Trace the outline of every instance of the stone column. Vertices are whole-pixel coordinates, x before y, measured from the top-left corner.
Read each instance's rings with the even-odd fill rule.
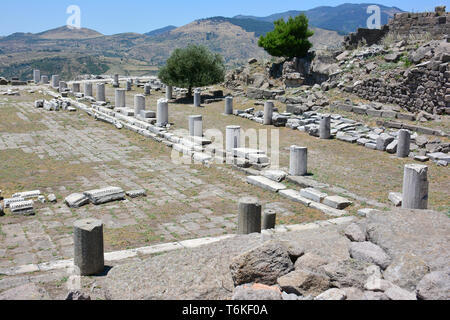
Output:
[[[145,84],[144,87],[144,94],[146,95],[150,95],[151,93],[151,85],[149,84]]]
[[[401,158],[405,158],[409,156],[410,150],[410,134],[408,130],[402,129],[399,132],[398,138],[397,151],[397,157]]]
[[[41,83],[46,84],[48,84],[49,81],[48,76],[44,75],[42,75],[41,78]]]
[[[60,79],[59,75],[52,75],[52,80],[51,78],[52,82],[51,83],[53,88],[58,88]]]
[[[40,70],[35,69],[34,71],[33,69],[33,79],[36,85],[37,84],[39,83],[41,79]]]
[[[276,213],[274,210],[268,209],[266,211],[265,209],[263,216],[262,229],[265,230],[275,229],[276,223]]]
[[[196,107],[200,107],[201,105],[201,91],[197,89],[194,92],[194,106]]]
[[[319,135],[321,140],[322,139],[330,139],[331,135],[331,116],[329,115],[323,115],[320,120]]]
[[[72,92],[75,93],[79,93],[81,91],[80,87],[80,83],[76,82],[75,82],[73,83],[72,84]]]
[[[166,99],[159,99],[157,103],[157,126],[161,126],[159,127],[165,126],[169,123],[168,116],[168,100]]]
[[[63,81],[60,81],[58,87],[59,85],[59,92],[64,92],[67,88],[67,83]]]
[[[225,115],[232,115],[233,113],[233,97],[229,96],[228,95],[225,99]]]
[[[294,146],[296,145],[290,147],[290,167],[289,174],[293,176],[303,176],[307,174],[307,148],[305,147]]]
[[[92,83],[88,82],[84,82],[84,96],[87,97],[93,97]]]
[[[264,105],[264,120],[263,124],[266,125],[270,125],[272,124],[273,112],[274,105],[272,101],[266,101]]]
[[[135,95],[134,99],[135,117],[139,115],[140,115],[141,111],[144,110],[145,110],[145,96],[143,95]]]
[[[132,82],[131,80],[127,80],[126,85],[126,91],[131,91],[132,89]]]
[[[226,151],[229,152],[233,151],[234,148],[239,148],[240,146],[240,133],[241,127],[232,125],[233,126],[227,126],[226,129]]]
[[[238,234],[242,234],[261,233],[261,206],[256,198],[247,197],[240,199],[239,204],[238,229]]]
[[[190,116],[189,117],[189,126],[190,136],[198,137],[202,137],[204,135],[203,134],[202,115],[192,115]]]
[[[96,88],[96,92],[97,96],[96,100],[98,101],[102,101],[106,102],[105,85],[104,83],[97,83]]]
[[[119,88],[120,86],[119,79],[119,75],[117,74],[114,75],[113,87],[115,88]]]
[[[104,255],[103,232],[103,226],[102,221],[93,219],[87,219],[74,222],[74,265],[79,268],[81,276],[88,276],[102,273],[104,270]]]
[[[125,89],[116,89],[115,92],[115,108],[125,108],[126,106],[126,93]]]
[[[407,209],[428,209],[428,189],[429,185],[428,178],[428,167],[424,165],[416,164],[409,164],[405,166],[404,172],[403,187],[403,191],[402,208]]]
[[[167,100],[171,100],[173,96],[172,94],[173,88],[172,86],[166,86],[166,98]]]

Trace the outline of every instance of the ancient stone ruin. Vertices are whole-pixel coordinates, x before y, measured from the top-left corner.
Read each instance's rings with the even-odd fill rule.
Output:
[[[450,300],[449,190],[450,134],[448,11],[440,6],[433,13],[399,13],[381,30],[361,29],[349,35],[340,50],[312,51],[304,58],[264,60],[253,58],[239,67],[228,70],[224,83],[202,88],[183,88],[167,85],[155,76],[103,75],[86,75],[71,79],[32,68],[29,82],[0,80],[0,113],[6,118],[0,122],[0,152],[2,171],[0,198],[0,300],[28,299],[103,300],[375,300]]]

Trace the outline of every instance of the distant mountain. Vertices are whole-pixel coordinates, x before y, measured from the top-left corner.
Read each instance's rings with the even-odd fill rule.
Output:
[[[319,28],[336,31],[342,34],[347,34],[355,31],[359,28],[363,28],[367,27],[367,20],[370,16],[367,12],[367,7],[373,4],[368,3],[358,4],[351,4],[347,3],[335,7],[327,6],[323,6],[304,11],[299,11],[293,10],[264,17],[248,16],[240,15],[233,17],[237,19],[251,19],[259,21],[272,22],[282,18],[286,19],[303,13],[308,17],[310,25]],[[381,24],[383,25],[388,23],[389,18],[393,17],[395,13],[403,12],[402,10],[396,7],[391,7],[375,4],[379,6],[381,10]]]
[[[171,25],[158,29],[154,30],[144,34],[144,35],[149,36],[157,36],[171,31],[177,28],[176,26]]]
[[[71,29],[67,26],[63,26],[55,29],[50,30],[36,34],[39,38],[44,39],[87,39],[100,37],[104,35],[94,30],[84,28],[76,29]]]
[[[182,27],[169,26],[151,31],[145,34],[125,33],[107,36],[91,29],[70,29],[66,26],[34,34],[30,33],[17,33],[4,37],[0,37],[0,76],[17,76],[24,80],[32,78],[32,68],[39,68],[42,74],[59,74],[67,81],[80,74],[117,73],[125,75],[142,75],[155,74],[160,66],[164,64],[174,49],[185,47],[190,44],[204,45],[223,56],[228,67],[235,67],[253,57],[261,59],[269,57],[265,51],[258,46],[258,38],[274,28],[273,22],[278,19],[298,15],[302,11],[288,11],[264,17],[238,16],[231,18],[221,16],[197,20]],[[354,31],[359,27],[364,27],[369,16],[366,12],[368,4],[344,4],[336,7],[320,7],[305,11],[310,20],[310,28],[315,32],[311,40],[316,50],[340,46],[343,40],[342,34]],[[382,14],[382,23],[386,23],[389,17],[402,10],[394,7],[380,6]]]

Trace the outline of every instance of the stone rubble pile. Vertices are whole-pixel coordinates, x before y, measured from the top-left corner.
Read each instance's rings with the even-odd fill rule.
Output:
[[[447,85],[450,74],[449,63],[449,57],[450,45],[446,38],[439,40],[431,40],[414,49],[414,43],[409,43],[405,40],[400,41],[391,47],[391,51],[387,51],[381,45],[375,45],[361,50],[345,51],[336,57],[342,70],[342,77],[330,79],[322,84],[322,89],[327,90],[337,87],[346,92],[355,94],[362,98],[372,101],[378,101],[382,103],[394,103],[413,113],[423,111],[433,114],[450,114],[450,97]],[[368,61],[366,59],[379,55],[381,58]]]
[[[234,257],[229,266],[234,285],[233,300],[417,300],[449,300],[450,277],[448,273],[448,243],[439,237],[447,232],[448,222],[444,214],[416,209],[413,214],[407,210],[384,212],[373,210],[366,218],[342,227],[337,233],[326,231],[326,225],[322,232],[324,236],[334,241],[334,245],[329,247],[321,242],[327,240],[316,238],[315,230],[302,230],[303,236],[292,235],[290,240],[271,240],[255,248]],[[434,250],[443,245],[444,254],[439,257],[441,250]],[[436,228],[435,223],[445,223]]]
[[[9,209],[12,215],[19,215],[30,216],[35,214],[35,201],[38,201],[42,203],[46,203],[46,198],[42,195],[40,190],[29,191],[21,192],[13,194],[10,198],[6,198],[0,197],[3,203],[0,203],[1,211],[0,216],[4,214],[4,209]],[[56,202],[56,197],[51,193],[48,197],[48,202]]]
[[[360,145],[373,150],[385,151],[391,154],[397,153],[399,130],[382,128],[373,128],[351,119],[346,118],[338,114],[331,114],[331,136],[339,140]],[[410,151],[409,156],[418,161],[426,161],[431,160],[440,165],[446,166],[450,161],[450,144],[437,139],[429,141],[425,136],[420,136],[415,132],[410,132]],[[312,136],[319,137],[320,121],[323,115],[312,111],[303,112],[302,115],[295,115],[289,112],[283,113],[278,113],[274,107],[272,121],[274,126],[285,127],[305,132]],[[235,110],[234,115],[254,121],[263,124],[264,120],[264,111],[255,111],[254,107],[244,110]],[[366,108],[347,105],[341,105],[344,107],[356,110],[358,108],[366,112]],[[407,128],[409,127],[406,125],[398,129]]]
[[[86,191],[82,193],[75,193],[70,195],[66,197],[64,201],[68,207],[73,208],[79,208],[90,203],[95,205],[99,205],[115,201],[125,200],[125,196],[132,198],[134,198],[146,196],[146,190],[134,190],[126,192],[122,189],[118,187],[109,187],[105,187],[105,188]]]

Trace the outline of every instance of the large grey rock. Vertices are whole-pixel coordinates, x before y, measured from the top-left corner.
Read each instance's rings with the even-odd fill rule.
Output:
[[[341,288],[341,289],[346,295],[346,300],[367,300],[367,299],[364,294],[364,293],[361,289],[353,287],[348,287],[346,288]]]
[[[297,242],[293,241],[281,241],[281,243],[285,248],[287,251],[287,252],[293,263],[295,263],[298,259],[299,258],[304,255],[305,251],[303,247],[298,244]]]
[[[416,292],[419,299],[424,300],[450,300],[450,276],[448,272],[440,271],[436,271],[426,275],[422,280],[418,283]]]
[[[315,298],[314,300],[345,300],[347,297],[346,292],[342,290],[335,288],[331,289],[330,289],[324,292]]]
[[[345,230],[345,234],[350,241],[355,242],[362,242],[366,241],[366,235],[356,223],[352,223],[352,224],[348,226]]]
[[[364,286],[365,289],[371,291],[384,292],[393,286],[394,286],[392,283],[384,279],[379,278],[378,276],[372,275],[367,280]]]
[[[367,278],[366,272],[365,271],[369,265],[369,263],[356,260],[350,259],[345,261],[333,262],[322,267],[325,273],[329,277],[332,284],[335,287],[341,288],[346,287],[355,287],[363,289]]]
[[[307,270],[318,270],[318,268],[327,264],[328,263],[327,259],[323,258],[312,252],[308,252],[301,257],[296,260],[295,265],[295,269],[298,270],[304,269]]]
[[[384,278],[400,287],[405,289],[409,291],[414,291],[416,288],[416,286],[419,282],[430,270],[429,268],[423,259],[413,254],[407,253],[395,258],[387,269],[383,273]]]
[[[391,300],[397,300],[395,301],[404,300],[417,300],[416,296],[415,294],[401,288],[397,286],[393,286],[384,292],[387,297]]]
[[[276,284],[277,279],[295,269],[286,249],[281,243],[274,241],[270,241],[257,248],[244,253],[234,258],[230,266],[231,273],[235,286],[243,284],[252,283],[256,282],[268,285]]]
[[[309,295],[316,296],[322,292],[330,288],[330,283],[328,277],[323,274],[305,270],[296,270],[292,272],[281,277],[277,281],[278,285],[282,288],[282,290],[288,293],[292,293],[305,296]]]
[[[269,286],[261,284],[245,284],[235,288],[233,293],[232,300],[238,300],[242,301],[249,300],[282,300],[281,290],[275,286]]]
[[[366,221],[367,239],[376,244],[386,251],[388,255],[395,259],[403,255],[408,254],[413,255],[423,260],[426,265],[433,271],[445,270],[448,266],[450,259],[450,244],[448,240],[448,230],[450,230],[450,221],[446,214],[427,210],[395,209],[389,212],[379,211],[373,211],[367,215]]]
[[[378,265],[383,269],[385,269],[390,265],[391,259],[382,248],[373,243],[369,242],[353,242],[350,246],[349,252],[352,258],[364,261]]]

